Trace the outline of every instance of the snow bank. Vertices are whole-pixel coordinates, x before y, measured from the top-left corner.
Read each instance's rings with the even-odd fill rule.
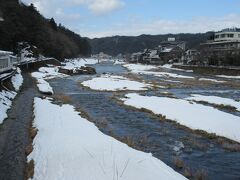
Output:
[[[53,90],[49,83],[43,79],[42,74],[40,73],[35,72],[33,73],[32,74],[32,75],[35,79],[36,77],[37,82],[37,86],[40,92],[46,94],[53,94]]]
[[[152,75],[157,77],[170,78],[177,78],[190,79],[194,79],[194,77],[181,75],[175,74],[174,73],[162,72],[148,71],[150,70],[157,69],[157,66],[146,65],[134,64],[125,64],[127,65],[122,65],[125,67],[133,73],[139,74]]]
[[[17,68],[17,72],[11,79],[11,81],[15,90],[18,91],[19,91],[21,86],[22,86],[23,82],[23,77],[22,77],[20,68]]]
[[[87,59],[78,58],[74,59],[67,59],[65,63],[65,66],[62,68],[71,70],[74,69],[79,68],[83,66],[95,64],[99,63],[98,62],[98,60],[96,59]]]
[[[39,72],[34,72],[32,73],[32,77],[36,78],[37,82],[37,86],[40,92],[46,94],[53,94],[53,90],[52,88],[46,80],[45,82],[45,79],[49,79],[59,77],[64,77],[68,76],[60,73],[58,73],[58,68],[56,67],[41,67],[40,69],[39,67]]]
[[[38,84],[37,85],[38,88],[41,93],[48,94],[53,94],[54,93],[52,88],[48,82],[43,79],[37,79]]]
[[[82,82],[82,86],[83,85],[90,88],[94,90],[99,90],[104,91],[104,90],[108,91],[127,90],[147,90],[150,85],[139,82],[133,81],[121,76],[103,75],[100,77],[94,78],[91,80],[86,81]]]
[[[209,133],[215,133],[216,135],[225,137],[235,141],[240,142],[240,117],[217,110],[217,109],[192,102],[186,101],[188,100],[170,98],[164,97],[154,97],[156,96],[149,97],[145,96],[141,96],[135,93],[127,94],[125,99],[122,99],[125,105],[133,106],[139,109],[144,108],[150,110],[154,113],[164,115],[168,119],[173,120],[183,125],[195,130],[201,130],[205,131]]]
[[[162,72],[152,72],[153,74],[154,75],[158,77],[172,78],[176,78],[189,79],[194,79],[194,77],[181,75],[176,74],[172,73]]]
[[[79,113],[75,111],[73,107],[69,105],[60,106],[53,104],[48,100],[43,100],[39,98],[35,98],[34,113],[35,115],[34,126],[39,130],[37,135],[34,140],[34,150],[28,157],[29,162],[32,158],[35,164],[34,169],[35,170],[33,180],[88,180],[92,179],[103,180],[149,180],[164,179],[174,180],[186,179],[181,175],[179,174],[159,160],[155,158],[150,154],[144,153],[133,149],[109,136],[104,135],[94,124],[79,116]]]
[[[215,76],[217,77],[231,79],[240,79],[240,76],[234,76],[220,75]]]
[[[4,91],[0,91],[0,124],[8,117],[7,114],[8,109],[10,109],[12,104],[12,101],[16,95],[16,93],[11,91],[12,92],[10,92],[3,90]]]
[[[17,94],[16,92],[12,91],[7,91],[4,90],[0,91],[0,124],[8,117],[7,115],[7,111],[11,108],[12,102],[12,101],[15,97]],[[21,86],[22,86],[23,80],[23,78],[21,74],[21,70],[18,68],[17,67],[17,72],[11,79],[11,81],[15,90],[18,91],[19,91]]]
[[[226,83],[226,81],[221,81],[214,79],[204,78],[200,78],[199,81],[209,81],[217,83]]]
[[[121,65],[126,64],[126,62],[118,60],[117,59],[114,63],[114,65]]]
[[[158,66],[166,69],[174,70],[177,71],[188,72],[192,73],[194,71],[192,70],[188,70],[176,68],[171,67],[174,65],[170,64],[166,64],[162,66]]]
[[[126,65],[122,65],[130,71],[134,73],[142,73],[142,72],[154,69],[157,69],[157,66],[148,65],[138,64],[124,64]]]
[[[193,96],[185,99],[189,100],[198,101],[202,101],[210,103],[210,104],[223,105],[235,107],[239,112],[240,110],[240,102],[236,101],[232,99],[219,97],[217,96],[207,96],[195,94],[190,95]]]

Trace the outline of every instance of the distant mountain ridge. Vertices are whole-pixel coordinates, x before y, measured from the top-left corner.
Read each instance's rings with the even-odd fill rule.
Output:
[[[206,32],[208,33],[188,34],[176,34],[154,35],[142,35],[134,37],[135,36],[115,36],[111,37],[99,38],[89,39],[92,49],[92,53],[95,54],[102,52],[115,56],[121,53],[121,54],[125,54],[137,52],[141,51],[147,48],[151,49],[157,47],[159,44],[161,42],[168,39],[168,37],[173,37],[177,39],[175,40],[182,41],[186,41],[186,47],[189,48],[198,48],[199,44],[204,42],[211,37],[212,33],[213,32]]]
[[[0,49],[5,50],[17,52],[17,42],[27,42],[30,44],[38,47],[39,52],[46,56],[53,57],[62,60],[65,58],[70,58],[80,56],[86,56],[91,54],[91,48],[89,43],[86,38],[83,38],[79,35],[73,32],[61,25],[57,25],[53,18],[51,19],[47,19],[41,15],[33,5],[28,6],[22,3],[17,0],[0,0],[0,15],[3,17],[4,21],[0,21]]]

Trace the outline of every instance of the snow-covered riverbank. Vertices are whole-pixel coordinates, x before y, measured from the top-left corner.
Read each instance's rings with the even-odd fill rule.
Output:
[[[76,179],[77,180],[81,179],[86,180],[92,179],[105,180],[114,180],[121,179],[128,180],[139,179],[137,180],[174,179],[179,180],[185,178],[166,165],[161,161],[155,158],[150,154],[144,153],[133,149],[109,136],[105,135],[98,130],[96,126],[80,116],[78,111],[77,113],[72,106],[68,105],[59,106],[46,99],[35,98],[34,105],[34,109],[35,119],[33,125],[38,129],[38,133],[34,140],[34,150],[28,157],[28,161],[33,159],[35,164],[33,180],[57,180],[61,179],[66,180],[70,179],[72,180]]]
[[[0,124],[8,117],[7,114],[7,112],[11,107],[13,99],[14,99],[21,87],[23,82],[23,78],[21,74],[21,71],[18,67],[17,72],[11,79],[11,82],[13,86],[16,91],[8,91],[4,90],[0,91]]]
[[[235,141],[240,142],[240,117],[227,113],[223,112],[211,107],[206,106],[192,102],[182,99],[178,99],[165,97],[147,96],[142,96],[133,92],[132,94],[127,94],[126,98],[122,99],[125,105],[132,106],[139,109],[144,108],[149,110],[156,114],[166,116],[166,118],[177,122],[192,129],[197,130],[201,130],[205,131],[209,133],[215,133],[216,135],[225,137]]]
[[[174,73],[165,72],[157,71],[158,69],[159,71],[159,67],[157,66],[150,65],[134,64],[124,64],[126,65],[122,65],[126,68],[131,72],[137,74],[152,75],[157,77],[170,78],[175,78],[190,79],[194,79],[194,77],[189,76],[181,75]],[[160,67],[160,68],[164,68],[164,66]],[[167,65],[168,69],[170,68]]]

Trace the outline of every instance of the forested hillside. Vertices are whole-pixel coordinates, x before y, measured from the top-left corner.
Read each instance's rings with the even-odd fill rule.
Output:
[[[168,37],[175,37],[176,39],[177,40],[182,41],[186,41],[187,45],[186,43],[187,48],[196,48],[198,47],[200,43],[204,42],[211,37],[212,33],[213,32],[207,32],[209,33],[195,34],[177,34],[155,35],[143,35],[134,37],[132,36],[118,36],[102,38],[97,38],[89,40],[91,44],[92,48],[92,52],[95,54],[100,52],[104,52],[111,55],[117,55],[120,53],[126,54],[127,53],[132,53],[141,51],[146,48],[154,48],[158,46],[161,41],[167,40]]]
[[[27,42],[33,45],[38,47],[40,53],[46,56],[54,57],[61,60],[65,58],[69,58],[79,56],[79,55],[84,56],[91,54],[91,48],[87,39],[80,36],[61,25],[57,25],[54,19],[47,19],[42,16],[33,5],[27,6],[23,4],[18,2],[18,0],[0,0],[0,15],[2,15],[4,21],[0,21],[0,49],[4,50],[8,50],[12,51],[17,52],[17,42]]]

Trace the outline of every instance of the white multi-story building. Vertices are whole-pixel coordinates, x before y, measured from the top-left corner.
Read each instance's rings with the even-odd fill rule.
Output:
[[[221,31],[215,33],[214,40],[214,42],[229,41],[239,41],[240,43],[240,29],[236,28],[231,28],[233,29],[228,28],[230,29],[225,29]]]
[[[236,28],[231,28],[233,29],[228,28],[230,29],[225,29],[221,31],[215,33],[214,36],[214,40],[208,42],[203,44],[205,46],[209,49],[209,50],[218,52],[221,51],[226,51],[234,53],[238,52],[240,49],[240,29]]]
[[[239,65],[240,63],[239,54],[240,56],[240,29],[238,28],[227,28],[229,29],[224,29],[218,32],[214,33],[214,39],[206,43],[202,44],[201,54],[203,57],[203,59],[210,60],[215,59],[220,65],[224,64],[235,65]],[[230,63],[228,62],[233,61]]]

